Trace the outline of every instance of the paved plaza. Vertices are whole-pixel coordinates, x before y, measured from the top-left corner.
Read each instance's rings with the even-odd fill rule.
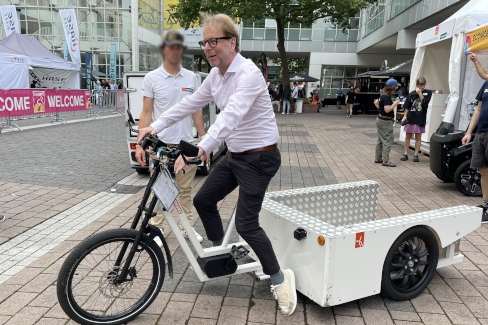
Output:
[[[7,215],[7,220],[0,224],[0,324],[42,325],[72,324],[57,302],[56,283],[58,272],[69,251],[90,234],[118,227],[129,227],[143,193],[147,178],[134,173],[129,164],[123,116],[0,134],[0,214]],[[488,228],[484,225],[461,241],[461,251],[466,257],[463,263],[440,269],[426,291],[412,301],[396,302],[377,295],[330,308],[322,308],[299,294],[299,303],[292,317],[282,317],[271,294],[269,281],[256,282],[246,274],[200,283],[188,263],[173,233],[166,227],[165,233],[173,257],[174,273],[173,280],[167,275],[161,292],[154,303],[140,316],[129,324],[210,324],[335,324],[339,325],[374,324],[488,324]],[[478,205],[481,201],[461,195],[452,184],[446,184],[436,178],[429,168],[429,157],[420,156],[420,163],[400,162],[403,143],[394,144],[391,155],[398,168],[387,168],[373,163],[376,140],[375,116],[359,115],[348,120],[344,109],[324,108],[320,114],[276,115],[281,136],[279,145],[282,157],[282,166],[267,190],[273,191],[364,180],[379,181],[380,189],[377,218],[381,219],[464,204]],[[226,224],[236,206],[237,190],[218,204]],[[194,184],[194,195],[205,181],[205,177],[196,176]],[[195,218],[195,227],[203,236],[205,232],[199,219]],[[203,246],[208,247],[210,243],[206,239]]]

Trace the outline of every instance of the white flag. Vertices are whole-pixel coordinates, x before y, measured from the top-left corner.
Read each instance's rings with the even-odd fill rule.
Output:
[[[0,10],[6,34],[7,37],[16,32],[20,34],[18,19],[15,5],[7,5],[5,6],[0,6]]]
[[[81,64],[81,60],[79,38],[78,26],[77,22],[74,9],[67,9],[63,10],[59,10],[65,34],[67,45],[68,43],[69,52],[73,63]]]

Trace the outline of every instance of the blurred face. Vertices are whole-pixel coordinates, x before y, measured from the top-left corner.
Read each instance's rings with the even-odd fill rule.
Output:
[[[204,52],[210,64],[214,67],[222,68],[226,69],[231,63],[234,57],[236,41],[233,37],[232,39],[221,39],[217,40],[217,45],[212,48],[208,42],[205,46]],[[221,27],[217,26],[209,26],[204,29],[203,34],[203,39],[206,40],[213,38],[225,37]]]
[[[426,84],[421,84],[417,85],[418,88],[422,91],[426,88]]]
[[[164,60],[172,64],[179,64],[181,58],[183,54],[183,48],[182,46],[177,44],[172,44],[174,45],[167,45],[162,49],[162,53],[164,57]]]

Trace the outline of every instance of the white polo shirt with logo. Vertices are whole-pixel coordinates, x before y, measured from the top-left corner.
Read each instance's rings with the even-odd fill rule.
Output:
[[[196,75],[192,72],[180,66],[180,71],[176,77],[168,73],[163,66],[146,74],[143,83],[141,95],[145,97],[153,98],[154,100],[152,119],[154,121],[158,119],[162,113],[169,109],[181,101],[185,96],[190,95],[197,90],[198,85]],[[168,144],[178,144],[182,139],[190,143],[194,140],[192,132],[192,119],[191,114],[180,121],[158,133],[158,137],[164,142]]]

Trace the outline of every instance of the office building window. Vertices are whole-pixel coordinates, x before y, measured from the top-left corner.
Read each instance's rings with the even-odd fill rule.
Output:
[[[277,40],[276,21],[271,19],[264,19],[255,21],[249,20],[243,20],[243,25],[242,40],[248,40],[254,39],[257,40]],[[286,27],[284,33],[285,40],[296,41],[300,40],[305,41],[310,41],[312,38],[312,33],[311,24],[289,23]]]
[[[358,29],[359,25],[360,13],[357,13],[355,17],[350,20],[351,29],[348,30],[344,33],[341,26],[335,25],[330,22],[326,22],[324,37],[324,41],[357,41],[358,35]]]
[[[391,7],[391,17],[389,18],[393,18],[395,17],[416,3],[420,1],[421,0],[392,0]]]

